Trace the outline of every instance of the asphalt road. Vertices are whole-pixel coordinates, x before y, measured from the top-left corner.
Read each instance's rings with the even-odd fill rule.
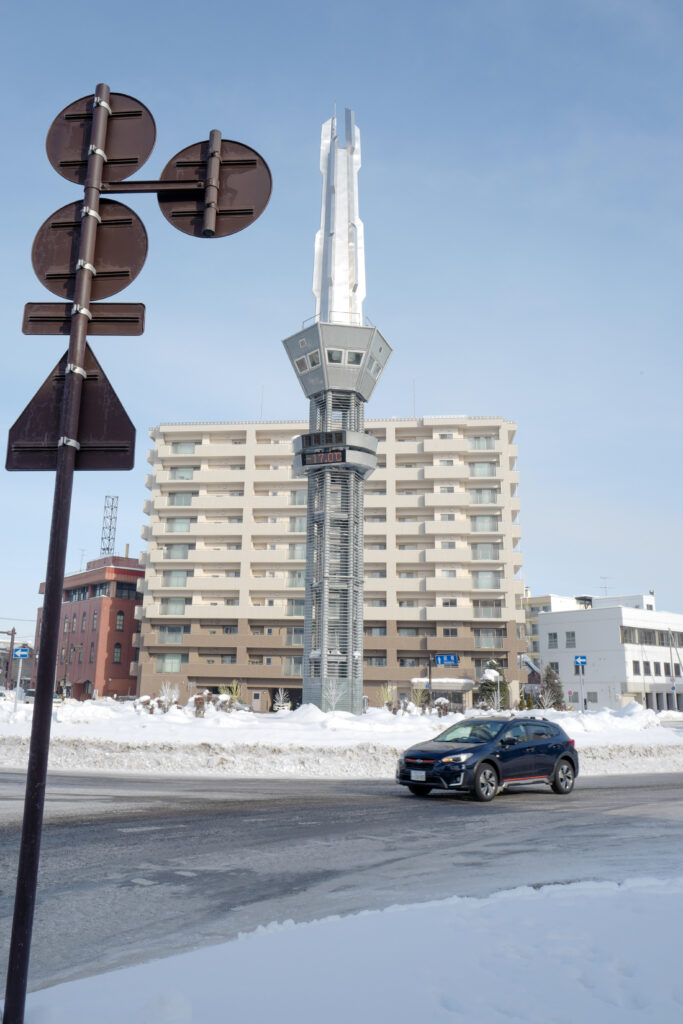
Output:
[[[348,782],[84,776],[64,773],[50,773],[30,976],[30,989],[224,940],[273,920],[309,920],[322,916],[457,895],[486,895],[501,888],[649,875],[663,878],[680,875],[683,840],[683,774],[580,779],[570,797],[558,797],[543,787],[509,793],[484,806],[448,793],[417,799],[391,782]],[[10,930],[23,795],[23,775],[0,772],[0,967],[4,974]]]

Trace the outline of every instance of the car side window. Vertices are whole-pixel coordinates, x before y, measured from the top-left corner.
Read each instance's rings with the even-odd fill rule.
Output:
[[[533,740],[539,740],[552,738],[553,734],[553,730],[543,725],[529,725],[529,738]]]
[[[526,724],[522,722],[518,722],[509,727],[505,734],[506,737],[514,737],[519,742],[525,741],[528,737]]]

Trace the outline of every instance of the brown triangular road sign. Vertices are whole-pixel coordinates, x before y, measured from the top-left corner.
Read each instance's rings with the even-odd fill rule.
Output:
[[[83,382],[79,422],[78,449],[75,460],[75,470],[126,470],[134,468],[135,429],[89,346],[86,346],[84,365],[86,376]],[[10,430],[6,466],[9,471],[36,470],[56,470],[61,413],[68,353],[65,354],[24,410]]]

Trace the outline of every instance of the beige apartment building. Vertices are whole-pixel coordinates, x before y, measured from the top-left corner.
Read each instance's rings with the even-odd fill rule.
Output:
[[[294,705],[301,700],[306,539],[306,479],[292,477],[292,437],[308,430],[307,420],[274,422],[172,423],[153,428],[146,513],[143,592],[138,668],[139,693],[156,695],[166,680],[178,686],[181,699],[239,681],[253,710],[269,711],[276,689],[286,688]],[[515,424],[496,417],[439,416],[420,418],[366,420],[366,429],[378,438],[378,467],[365,484],[364,692],[372,705],[379,704],[387,686],[395,696],[410,695],[413,679],[427,677],[430,657],[434,695],[443,692],[467,706],[472,696],[466,680],[476,681],[489,658],[495,658],[513,684],[521,677],[517,657],[525,648],[516,462]],[[458,654],[458,668],[434,666],[434,654]]]

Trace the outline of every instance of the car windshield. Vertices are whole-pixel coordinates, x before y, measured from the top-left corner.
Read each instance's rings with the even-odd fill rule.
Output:
[[[435,737],[436,741],[479,743],[487,742],[491,740],[498,734],[505,723],[498,721],[476,720],[478,721],[465,721],[451,727],[441,734]]]

